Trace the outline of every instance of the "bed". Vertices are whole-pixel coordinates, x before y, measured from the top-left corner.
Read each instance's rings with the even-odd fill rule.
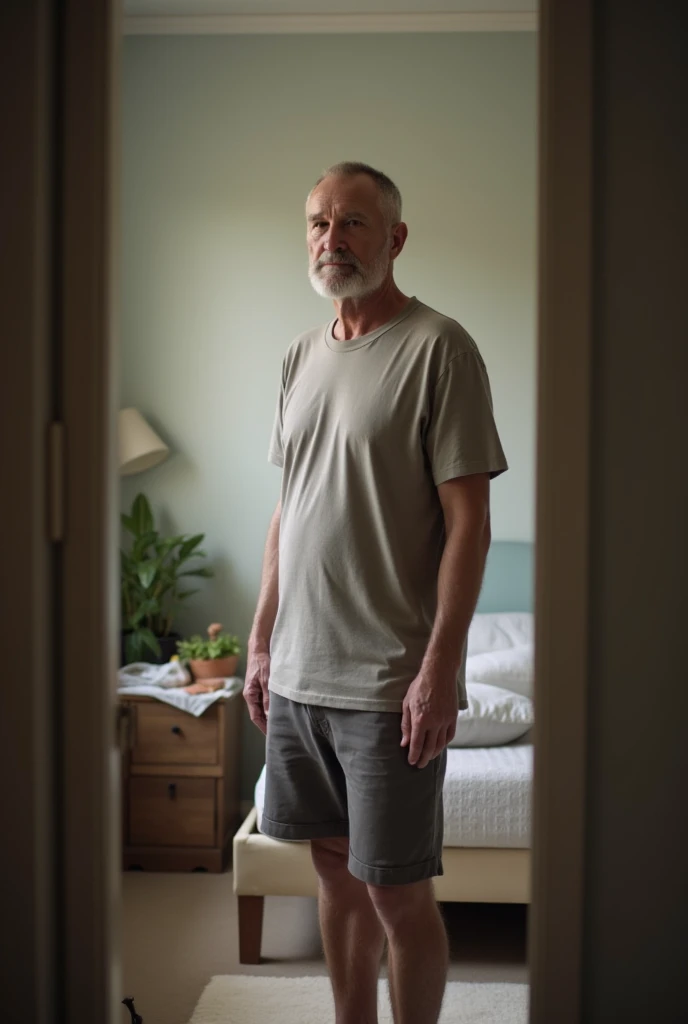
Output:
[[[434,880],[438,902],[530,903],[530,845],[532,750],[530,733],[506,746],[449,749],[444,790],[445,830],[443,853],[444,874]],[[282,842],[263,835],[259,830],[265,779],[262,772],[255,789],[255,804],[233,839],[234,890],[238,897],[239,947],[241,964],[260,963],[264,897],[271,895],[317,896],[317,881],[307,842]],[[494,542],[490,550],[478,612],[532,612],[533,592],[533,553],[531,544],[512,542]]]

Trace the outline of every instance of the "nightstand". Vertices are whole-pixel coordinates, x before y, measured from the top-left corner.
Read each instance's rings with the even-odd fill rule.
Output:
[[[215,702],[198,718],[155,699],[142,696],[119,696],[128,720],[129,743],[122,757],[122,806],[123,867],[159,871],[223,871],[228,863],[232,837],[239,823],[239,741],[243,697],[239,694]]]

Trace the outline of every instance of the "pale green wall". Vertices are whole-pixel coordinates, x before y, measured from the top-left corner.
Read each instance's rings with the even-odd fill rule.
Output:
[[[187,631],[217,620],[246,638],[256,598],[264,536],[279,490],[279,471],[267,464],[266,453],[283,352],[295,334],[330,317],[330,304],[313,293],[306,276],[303,205],[307,190],[324,167],[340,159],[361,159],[385,170],[400,186],[410,235],[395,272],[400,288],[461,321],[480,345],[491,376],[497,420],[511,469],[493,485],[493,536],[500,539],[529,540],[533,537],[535,343],[536,41],[530,34],[450,34],[440,35],[127,38],[123,61],[121,404],[138,406],[175,452],[163,466],[123,482],[123,504],[144,488],[165,525],[180,531],[204,531],[217,576],[205,586],[181,624]],[[262,758],[260,739],[248,726],[244,754],[244,797],[248,795]]]

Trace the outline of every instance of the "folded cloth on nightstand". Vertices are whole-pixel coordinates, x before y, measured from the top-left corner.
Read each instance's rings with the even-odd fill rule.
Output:
[[[150,685],[168,688],[184,686],[191,682],[191,676],[189,672],[180,661],[176,660],[161,664],[143,663],[132,663],[119,669],[118,676],[120,686]]]
[[[212,692],[195,694],[187,693],[184,687],[190,682],[190,674],[179,662],[172,662],[161,666],[138,663],[122,667],[118,673],[118,693],[129,696],[136,695],[156,698],[196,717],[201,716],[215,701],[232,697],[243,689],[243,680],[237,677],[225,678],[222,687]],[[171,678],[176,678],[176,682],[171,682]]]

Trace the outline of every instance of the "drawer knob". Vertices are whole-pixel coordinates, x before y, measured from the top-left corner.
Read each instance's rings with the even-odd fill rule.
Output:
[[[176,783],[168,783],[168,791],[170,799],[174,800],[176,797]]]
[[[182,735],[182,730],[180,726],[176,725],[175,725],[171,727],[171,732],[176,735]]]

